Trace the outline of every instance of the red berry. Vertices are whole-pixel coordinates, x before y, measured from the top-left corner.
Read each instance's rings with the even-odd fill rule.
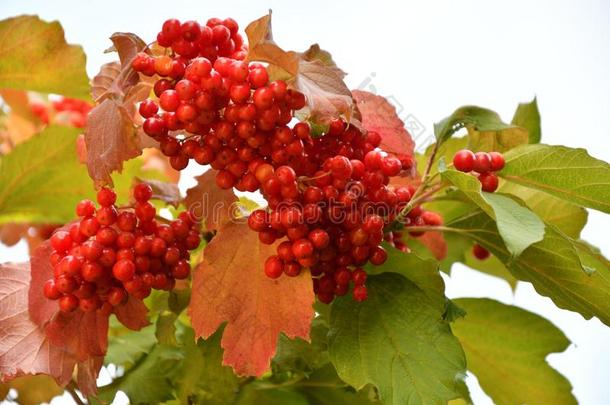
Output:
[[[71,294],[67,295],[65,295],[60,298],[59,299],[59,307],[61,312],[67,313],[72,312],[78,308],[79,304],[79,299],[75,296]]]
[[[359,286],[354,287],[353,294],[354,299],[358,302],[362,302],[366,300],[368,298],[368,294],[366,286],[362,285],[357,285]]]
[[[293,184],[296,180],[296,176],[295,172],[291,167],[287,166],[279,166],[275,171],[275,175],[278,179],[281,184],[287,186]]]
[[[135,274],[135,269],[136,271],[135,265],[131,260],[122,259],[115,263],[112,270],[114,277],[121,281],[127,281],[131,279]]]
[[[475,157],[474,153],[469,150],[465,149],[459,151],[454,155],[453,162],[454,166],[458,171],[465,172],[469,172],[474,169]]]
[[[384,226],[384,222],[383,218],[378,215],[373,214],[366,217],[362,226],[364,230],[369,234],[374,234],[378,233],[382,231]]]
[[[329,245],[330,241],[330,237],[328,233],[322,229],[317,228],[313,230],[309,233],[308,238],[316,249],[320,250],[325,248]]]
[[[477,152],[474,156],[474,166],[473,170],[476,172],[481,174],[489,172],[491,169],[491,159],[489,154],[485,152]]]
[[[355,285],[364,285],[366,281],[367,277],[367,273],[362,269],[361,268],[357,268],[357,269],[353,271],[351,275],[352,277],[352,281],[353,281]]]
[[[384,263],[387,259],[387,253],[384,248],[380,247],[382,246],[379,246],[375,247],[369,259],[372,264],[376,265],[380,265]]]
[[[490,256],[490,252],[486,249],[478,244],[474,244],[472,250],[473,254],[476,258],[480,260],[484,260],[488,258]]]
[[[99,204],[103,207],[108,207],[112,205],[116,202],[116,197],[117,199],[116,193],[111,189],[107,188],[103,188],[98,191],[97,196],[97,200]]]
[[[384,175],[392,177],[398,175],[402,168],[402,163],[398,158],[389,156],[384,158],[381,162],[381,169]]]
[[[62,295],[62,294],[57,288],[53,279],[48,279],[45,283],[43,287],[43,292],[46,298],[53,300],[55,300],[59,299]]]
[[[265,261],[264,270],[266,275],[270,278],[275,279],[281,276],[283,272],[283,264],[281,260],[278,256],[271,256]]]
[[[297,259],[305,258],[310,256],[313,254],[314,246],[309,240],[305,239],[299,239],[293,242],[292,250],[294,255]]]
[[[498,177],[492,172],[480,174],[478,178],[481,184],[482,191],[487,192],[493,192],[497,190],[499,182]]]
[[[63,231],[57,231],[52,235],[51,240],[51,245],[55,251],[63,253],[67,251],[72,245],[72,240],[70,236],[69,232]]]
[[[145,183],[138,183],[133,189],[133,194],[136,201],[141,202],[145,202],[151,199],[153,192],[152,188],[149,184]]]
[[[493,152],[489,152],[489,154],[491,161],[491,171],[499,171],[503,169],[505,164],[505,160],[502,154],[498,152],[492,151]]]
[[[95,212],[95,207],[94,203],[90,200],[82,200],[77,204],[76,209],[76,214],[81,217],[83,217],[92,216]]]

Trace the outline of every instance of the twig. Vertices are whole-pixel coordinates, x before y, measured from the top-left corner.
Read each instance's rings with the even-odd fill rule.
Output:
[[[76,403],[78,405],[85,405],[85,404],[76,391],[76,384],[72,381],[70,381],[66,387],[66,390],[71,396]]]

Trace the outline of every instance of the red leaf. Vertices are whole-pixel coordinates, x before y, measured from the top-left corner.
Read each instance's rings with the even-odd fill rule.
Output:
[[[411,136],[406,129],[402,120],[397,116],[395,107],[390,104],[384,97],[373,94],[369,92],[358,90],[353,90],[352,94],[356,102],[362,116],[362,126],[369,131],[374,131],[379,133],[382,139],[380,147],[387,152],[396,155],[413,157],[415,144]]]
[[[445,240],[441,232],[433,231],[428,231],[421,236],[417,238],[434,256],[438,260],[442,260],[446,257],[448,248]]]
[[[87,164],[89,175],[95,182],[97,186],[112,185],[111,172],[116,171],[122,171],[123,162],[142,154],[138,134],[133,124],[132,118],[125,107],[115,99],[107,98],[93,109],[88,116],[85,134],[85,140],[87,147]]]
[[[133,330],[139,330],[149,324],[147,316],[148,310],[143,302],[131,296],[130,295],[127,303],[115,308],[115,314],[118,320],[126,327]]]
[[[224,352],[223,364],[232,366],[237,374],[259,376],[269,369],[271,359],[275,353],[280,331],[290,338],[300,337],[309,341],[310,325],[314,315],[313,308],[314,296],[310,275],[306,273],[294,278],[282,277],[276,280],[269,279],[263,272],[263,264],[267,257],[275,252],[274,247],[260,244],[256,233],[251,231],[247,225],[231,223],[222,228],[204,250],[204,260],[194,272],[190,311],[192,324],[197,336],[210,337],[222,323],[227,322],[221,342]]]
[[[79,389],[84,396],[89,396],[94,395],[97,391],[97,379],[100,370],[103,365],[104,356],[94,357],[78,364],[77,375],[77,384]]]
[[[206,230],[210,231],[219,229],[226,223],[235,219],[239,210],[238,198],[235,195],[232,189],[226,190],[219,188],[215,180],[216,174],[214,170],[209,170],[196,178],[198,184],[187,191],[183,202],[187,209],[195,218],[203,223]]]
[[[58,310],[57,303],[46,298],[43,293],[43,286],[45,282],[53,277],[53,268],[50,262],[50,257],[52,249],[48,241],[41,244],[33,253],[31,257],[31,283],[28,294],[29,306],[29,315],[31,320],[39,326],[44,327],[53,317]]]
[[[28,288],[30,284],[30,267],[28,263],[12,264],[0,265],[0,371],[3,381],[25,374],[47,374],[53,376],[60,384],[65,385],[70,380],[76,359],[68,352],[50,344],[43,329],[30,320],[28,312]]]

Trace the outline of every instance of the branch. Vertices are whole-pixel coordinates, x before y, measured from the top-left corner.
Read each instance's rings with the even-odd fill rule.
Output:
[[[65,389],[71,396],[77,405],[85,405],[85,404],[80,397],[76,391],[76,385],[74,381],[70,381],[66,387]]]

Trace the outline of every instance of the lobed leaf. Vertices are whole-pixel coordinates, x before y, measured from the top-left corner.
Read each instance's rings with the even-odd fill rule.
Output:
[[[232,366],[237,374],[259,376],[269,369],[271,359],[275,353],[280,332],[291,338],[300,337],[308,340],[310,327],[314,314],[313,309],[314,295],[309,274],[305,271],[298,277],[284,277],[274,280],[268,278],[263,271],[264,261],[275,252],[274,247],[260,244],[256,233],[251,231],[246,224],[230,223],[221,228],[205,249],[203,262],[194,270],[191,302],[189,311],[196,336],[210,337],[226,320],[222,341],[224,351],[223,364]],[[231,248],[231,254],[227,254],[227,247]]]
[[[331,327],[329,337],[331,359],[340,378],[359,390],[370,382],[377,387],[382,401],[387,404],[417,404],[444,403],[461,395],[458,389],[458,382],[466,367],[464,354],[456,338],[452,335],[449,325],[441,320],[444,311],[414,283],[398,274],[386,273],[370,276],[367,282],[370,297],[365,301],[356,305],[349,296],[335,300],[331,309]]]
[[[63,29],[57,21],[51,22],[46,22],[35,16],[22,15],[0,21],[0,88],[8,88],[58,94],[90,101],[88,79],[85,68],[86,57],[81,47],[67,44],[64,37]]]
[[[366,130],[377,132],[381,137],[381,141],[380,148],[389,153],[399,156],[413,156],[415,144],[411,136],[405,127],[404,123],[397,115],[396,108],[383,97],[366,91],[358,90],[353,90],[352,95],[362,116],[362,125]]]
[[[448,140],[455,132],[462,128],[469,127],[477,131],[500,131],[517,128],[513,125],[504,123],[501,119],[498,114],[491,110],[475,106],[465,106],[459,108],[452,114],[439,122],[434,124],[434,131],[437,143],[441,144]]]

